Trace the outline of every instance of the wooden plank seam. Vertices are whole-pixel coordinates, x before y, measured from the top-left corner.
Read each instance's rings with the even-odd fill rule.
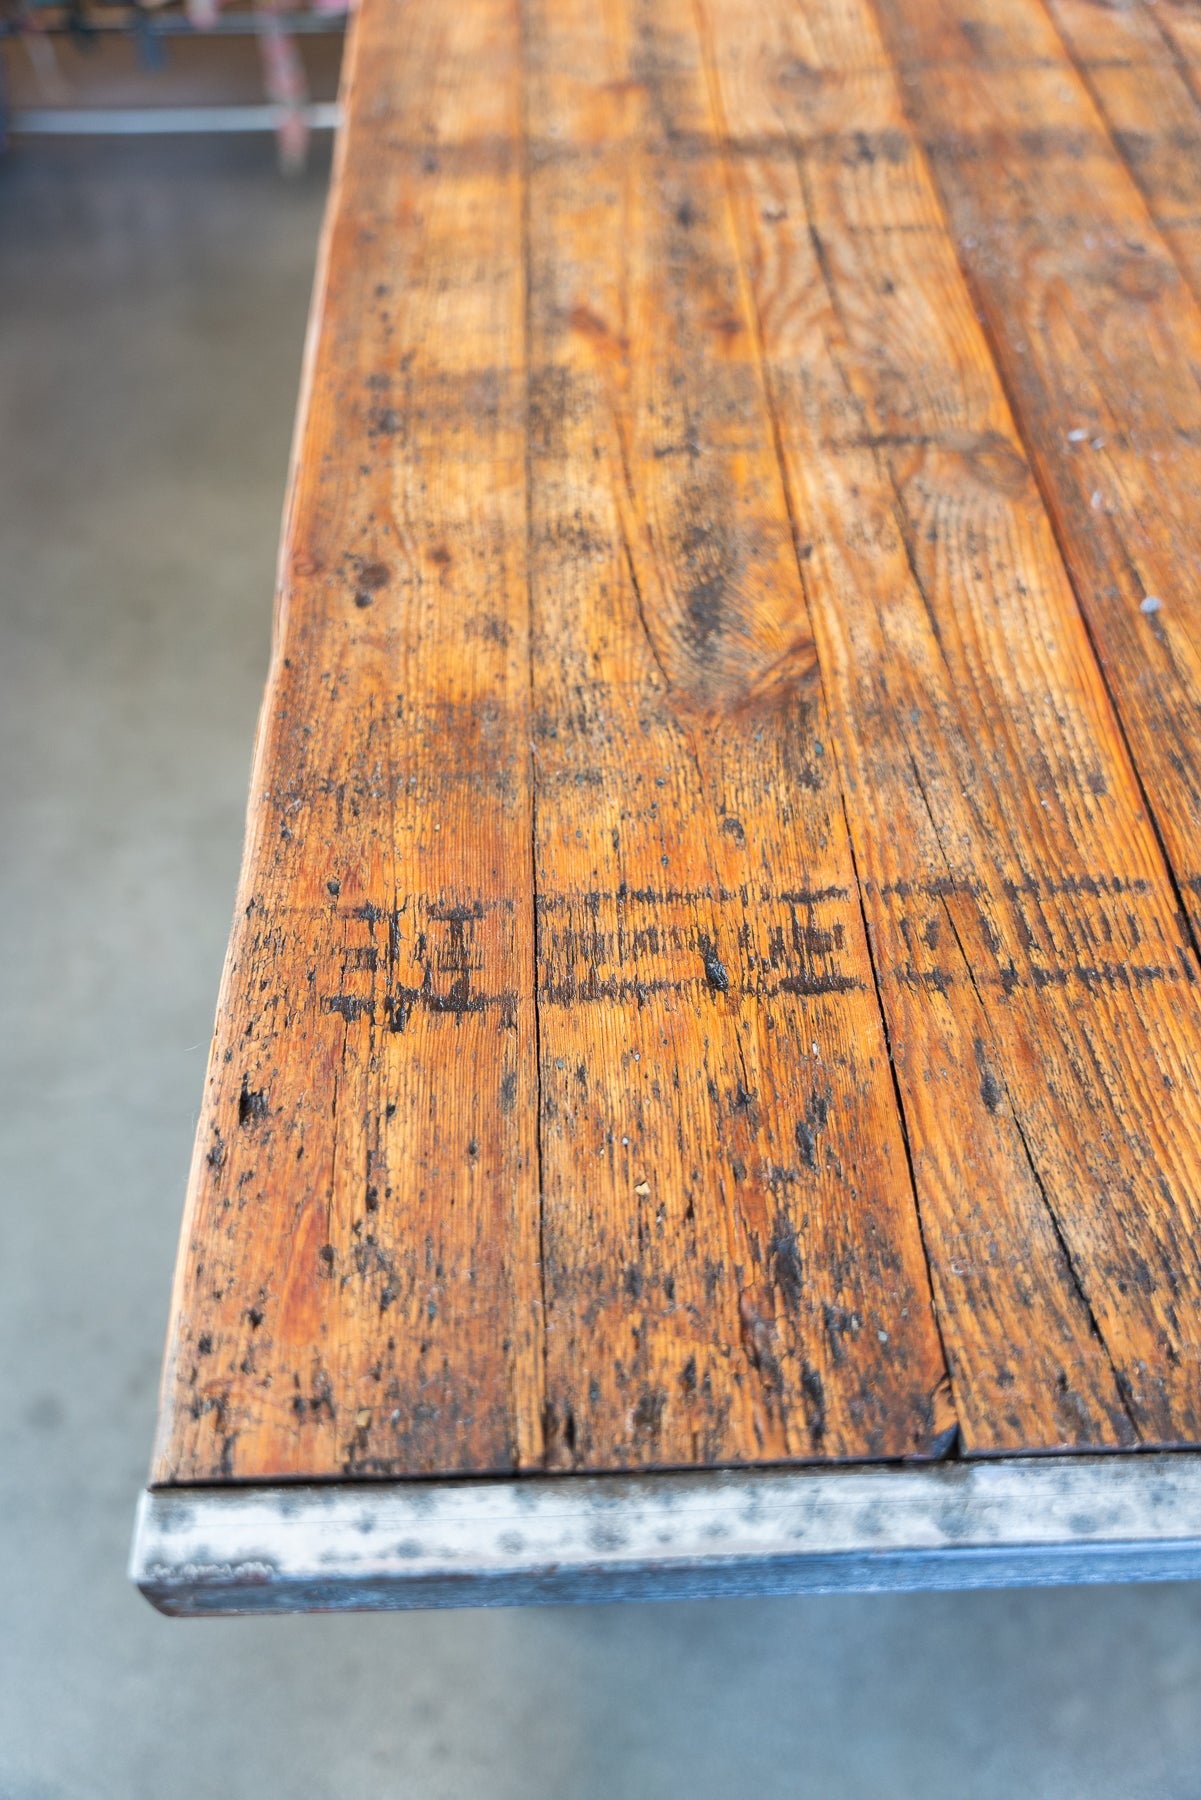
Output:
[[[1201,393],[1170,371],[1201,362],[1188,195],[1153,144],[1131,174],[1137,99],[1119,66],[1133,41],[1179,119],[1192,121],[1201,51],[1178,22],[1102,19],[1072,0],[481,0],[421,8],[365,0],[343,77],[345,117],[314,297],[281,558],[275,648],[256,749],[244,863],[181,1245],[154,1478],[159,1485],[677,1468],[1163,1446],[1201,1442],[1201,1000],[1198,987],[1201,659],[1195,626]]]

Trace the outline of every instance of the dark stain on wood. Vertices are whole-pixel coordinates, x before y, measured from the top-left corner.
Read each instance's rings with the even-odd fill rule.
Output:
[[[1181,372],[1201,365],[1197,35],[1182,10],[1019,0],[490,0],[409,8],[365,0],[348,60],[346,126],[324,244],[244,866],[183,1230],[154,1480],[189,1483],[912,1457],[1201,1442],[1201,791],[1196,633],[1201,401]]]

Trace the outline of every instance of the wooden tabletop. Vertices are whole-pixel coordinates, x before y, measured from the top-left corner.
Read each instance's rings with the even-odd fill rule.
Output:
[[[1182,1447],[1201,1442],[1201,14],[1181,6],[992,0],[365,0],[349,54],[344,125],[318,276],[241,886],[187,1203],[153,1486],[664,1470]]]

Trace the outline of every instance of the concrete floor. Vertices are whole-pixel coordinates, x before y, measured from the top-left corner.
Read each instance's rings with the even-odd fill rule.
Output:
[[[3,1204],[0,1231],[0,1789],[3,1800],[178,1800],[411,1796],[418,1800],[659,1800],[785,1796],[1162,1800],[1201,1796],[1201,1587],[847,1599],[547,1611],[182,1623],[155,1616],[123,1576],[132,1508],[144,1474],[184,1177],[235,876],[249,748],[265,661],[275,542],[323,177],[281,183],[267,143],[161,142],[19,149],[0,169],[0,897]]]

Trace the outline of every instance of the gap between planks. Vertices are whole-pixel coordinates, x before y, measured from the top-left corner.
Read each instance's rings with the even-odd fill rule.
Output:
[[[810,217],[810,240],[798,238],[790,262],[783,251],[773,273],[772,235],[756,191],[771,210],[774,183],[793,179],[772,159],[780,139],[779,119],[769,119],[772,130],[757,143],[753,131],[738,131],[739,157],[731,158],[729,127],[717,117],[727,75],[731,92],[752,113],[762,102],[754,71],[738,61],[741,46],[731,38],[729,24],[740,15],[738,0],[721,7],[699,0],[694,8],[669,4],[653,20],[637,0],[607,6],[601,17],[566,3],[550,16],[533,0],[520,9],[520,293],[525,418],[536,386],[562,374],[565,393],[572,382],[585,410],[580,446],[594,433],[608,447],[607,460],[587,493],[602,527],[597,534],[614,554],[598,577],[632,607],[621,655],[602,649],[615,673],[624,656],[641,668],[641,702],[612,679],[605,703],[642,729],[639,704],[652,722],[665,770],[674,757],[686,770],[666,799],[681,822],[696,808],[692,770],[704,795],[715,785],[733,788],[746,755],[737,710],[745,691],[770,714],[775,735],[758,764],[763,792],[787,793],[767,776],[780,745],[786,744],[775,721],[778,696],[794,694],[793,682],[812,681],[819,731],[835,746],[839,777],[831,798],[806,800],[798,833],[827,805],[841,856],[857,897],[845,929],[850,932],[848,952],[866,1001],[822,1001],[844,1038],[846,1059],[865,1044],[855,1081],[870,1085],[875,1113],[862,1109],[862,1121],[875,1120],[875,1141],[890,1143],[907,1160],[903,1177],[894,1169],[878,1185],[881,1218],[889,1244],[901,1244],[910,1292],[937,1295],[941,1350],[927,1301],[920,1301],[909,1349],[873,1367],[870,1354],[856,1379],[841,1370],[819,1328],[781,1303],[793,1292],[788,1236],[766,1214],[733,1246],[752,1265],[758,1257],[763,1277],[740,1288],[729,1269],[718,1277],[718,1289],[703,1327],[691,1336],[673,1301],[653,1318],[639,1307],[647,1266],[634,1269],[621,1253],[637,1222],[633,1210],[607,1225],[580,1212],[578,1175],[583,1166],[568,1140],[551,1132],[551,1106],[564,1118],[556,1083],[577,1027],[555,1006],[541,973],[556,944],[583,936],[594,897],[613,917],[612,932],[619,935],[630,905],[623,865],[614,864],[613,879],[582,892],[574,879],[570,856],[550,842],[558,820],[553,782],[539,775],[559,755],[558,774],[571,776],[570,754],[582,773],[586,748],[539,746],[534,728],[540,682],[546,687],[554,673],[538,653],[539,620],[551,615],[556,584],[571,592],[571,584],[594,579],[577,557],[577,567],[548,560],[540,575],[536,520],[563,525],[571,506],[555,492],[553,459],[547,460],[528,427],[524,433],[525,698],[530,727],[525,783],[529,802],[529,932],[514,924],[535,976],[529,993],[534,1066],[518,1076],[533,1097],[537,1125],[528,1154],[534,1158],[538,1202],[536,1232],[527,1216],[503,1226],[528,1248],[536,1241],[538,1295],[505,1298],[504,1273],[483,1336],[507,1329],[501,1323],[505,1307],[517,1304],[524,1322],[515,1330],[522,1348],[510,1355],[507,1347],[483,1379],[469,1357],[444,1380],[447,1422],[408,1442],[398,1465],[412,1471],[501,1465],[515,1457],[520,1466],[634,1466],[682,1460],[892,1452],[905,1443],[928,1455],[946,1447],[946,1412],[939,1415],[937,1366],[949,1360],[953,1370],[960,1428],[970,1449],[1128,1442],[1134,1433],[1165,1442],[1198,1435],[1195,1377],[1160,1368],[1157,1332],[1168,1331],[1168,1344],[1192,1355],[1196,1309],[1195,1272],[1172,1236],[1191,1211],[1187,1185],[1182,1192],[1178,1167],[1169,1169],[1177,1184],[1165,1212],[1140,1198],[1132,1215],[1117,1209],[1100,1218],[1111,1239],[1097,1238],[1088,1209],[1104,1193],[1103,1161],[1089,1132],[1118,1130],[1108,1169],[1128,1184],[1145,1180],[1112,1090],[1125,1065],[1100,1048],[1085,1015],[1091,1006],[1102,1023],[1111,1018],[1125,1025],[1120,1005],[1086,994],[1073,1010],[1052,992],[1020,997],[1017,1006],[1001,1008],[980,983],[998,962],[978,917],[975,896],[947,846],[954,830],[974,830],[985,841],[988,795],[982,783],[959,801],[949,793],[938,763],[940,754],[951,767],[968,771],[974,751],[956,710],[960,682],[982,682],[1001,718],[997,742],[1005,749],[1009,729],[1024,730],[1025,689],[1005,689],[1008,677],[994,641],[983,660],[963,659],[964,646],[946,640],[955,613],[949,613],[937,561],[924,552],[914,522],[939,504],[939,480],[977,509],[966,528],[951,521],[951,541],[956,530],[1008,533],[1039,574],[1038,597],[1071,636],[1076,601],[1065,584],[1057,544],[1046,550],[1037,532],[1049,530],[1041,501],[1036,519],[1023,498],[1023,444],[1030,446],[1043,496],[1057,493],[1036,455],[1028,408],[1009,380],[1009,403],[999,381],[1002,358],[985,354],[976,389],[954,390],[958,372],[949,340],[947,372],[943,376],[968,433],[958,448],[952,434],[934,432],[941,415],[908,442],[888,414],[888,391],[871,389],[871,361],[864,362],[864,317],[852,270],[849,279],[828,265],[821,271],[827,302],[806,287],[809,244],[863,256],[862,273],[870,274],[875,265],[855,239],[860,209],[866,216],[880,199],[867,175],[857,186],[847,177],[841,189],[822,163],[793,148],[800,215]],[[670,319],[641,317],[651,336],[614,357],[631,291],[651,293],[650,277],[626,269],[627,259],[642,257],[647,270],[655,271],[655,255],[693,256],[699,288],[724,312],[716,349],[698,327],[690,400],[715,442],[723,429],[715,399],[743,380],[744,404],[753,423],[745,445],[740,441],[718,468],[714,496],[724,493],[721,468],[750,467],[755,472],[740,488],[731,474],[725,485],[739,494],[743,511],[731,519],[732,542],[750,519],[771,553],[762,553],[754,609],[744,622],[750,647],[744,667],[734,640],[719,643],[715,670],[702,668],[671,611],[686,571],[687,545],[660,547],[688,492],[646,436],[646,404],[661,404],[652,370],[673,352]],[[234,1445],[228,1469],[203,1460],[210,1454],[200,1431],[159,1466],[181,1478],[218,1467],[227,1475],[271,1472],[272,1458],[284,1460],[280,1473],[330,1472],[347,1465],[337,1439],[332,1396],[357,1417],[374,1410],[363,1404],[374,1327],[368,1309],[362,1320],[347,1316],[343,1329],[355,1340],[342,1345],[343,1371],[333,1386],[307,1388],[301,1398],[309,1409],[302,1434],[285,1418],[263,1429],[250,1410],[239,1449],[238,1431],[225,1439]],[[585,126],[608,117],[619,126],[610,148],[619,140],[650,184],[642,196],[611,176],[634,227],[606,240],[603,229],[578,219],[562,234],[546,224],[556,216],[572,222],[570,188],[557,184],[553,163],[531,159],[530,100],[536,47],[545,51],[553,35],[564,51],[539,76],[542,98]],[[702,1007],[710,1007],[716,1031],[727,1015],[735,1021],[723,1038],[718,1081],[750,1103],[762,1060],[748,1063],[720,949],[734,927],[725,922],[737,908],[736,882],[720,901],[694,881],[687,893],[655,900],[656,929],[690,933],[688,955],[702,957],[709,993],[692,973]],[[807,31],[819,45],[835,47],[827,69],[819,57],[802,65],[828,82],[817,103],[834,104],[838,82],[867,84],[862,89],[873,105],[896,108],[886,59],[881,48],[864,58],[871,15],[819,3],[785,11],[778,5],[750,9],[753,31]],[[688,171],[700,182],[701,217],[679,226],[657,223],[646,207],[655,182],[671,184],[681,172],[656,147],[632,74],[635,64],[618,66],[639,33],[664,73],[655,104],[677,108],[684,126],[699,125]],[[966,288],[958,288],[945,257],[945,222],[928,180],[921,151],[910,146],[910,161],[882,202],[911,209],[912,219],[893,218],[893,275],[905,275],[904,256],[900,252],[907,223],[926,233],[942,259],[930,279],[943,281],[949,318],[966,327]],[[909,677],[920,696],[922,682],[930,684],[930,722],[939,736],[936,756],[911,737],[903,714],[855,710],[860,706],[863,668],[884,667],[889,630],[907,632],[906,651],[913,659]],[[1069,949],[1077,924],[1086,932],[1108,922],[1104,905],[1089,899],[1088,872],[1068,875],[1055,893],[1058,864],[1051,857],[1052,880],[1029,906],[1033,929],[1065,933]],[[839,1230],[855,1242],[853,1200],[851,1226],[836,1214],[837,1201],[832,1186],[820,1202],[828,1212],[803,1242],[819,1248],[814,1280],[828,1282],[836,1311],[860,1317],[853,1284],[869,1271],[841,1277],[843,1288],[828,1273],[839,1262]],[[313,1286],[304,1261],[310,1250],[353,1256],[354,1242],[301,1245],[295,1254],[293,1345],[298,1355],[310,1328],[325,1328],[332,1302]],[[580,316],[566,334],[551,302],[555,282],[570,281],[568,262],[572,248],[591,282],[603,288],[613,265],[624,270],[611,304],[591,308],[592,286],[581,297]],[[744,1134],[748,1149],[763,1164],[789,1133],[783,1100],[761,1101],[759,1121],[736,1103],[721,1129]],[[979,1210],[973,1166],[986,1176],[989,1240],[1002,1246],[984,1282],[956,1273],[956,1231],[962,1235],[965,1209],[983,1243],[984,1217]],[[929,903],[948,936],[953,965],[964,984],[953,994],[939,992],[938,930],[929,920],[928,946],[912,945],[906,935],[914,905],[902,891],[927,880]],[[1010,866],[992,872],[1003,883],[1027,883],[1046,864],[1027,851],[1068,842],[1060,826],[1024,825],[1009,847]],[[848,564],[853,547],[841,542],[832,520],[861,515],[865,528],[876,534],[874,550],[881,568],[890,571],[909,611],[902,618],[867,561]],[[1159,930],[1163,877],[1172,871],[1162,846],[1147,848],[1136,830],[1131,848],[1135,888],[1142,882],[1150,896],[1141,913]],[[1112,709],[1083,636],[1090,673],[1074,717],[1081,744],[1112,730]],[[825,346],[831,394],[808,397],[795,386],[799,349]],[[1168,1108],[1168,1128],[1161,1128],[1178,1165],[1195,1148],[1196,1120],[1179,1097]],[[577,79],[578,64],[571,60],[580,44],[614,57],[617,79],[604,91]],[[1191,1040],[1171,1041],[1170,1020],[1153,993],[1145,1009],[1151,1056],[1164,1054],[1164,1045],[1179,1062]],[[1124,806],[1132,807],[1132,782],[1142,780],[1130,734],[1105,769]],[[579,1027],[576,1042],[597,1044],[608,1096],[625,1076],[604,1028],[593,1020]],[[1033,1045],[1051,1055],[1053,1077],[1063,1085],[1058,1114],[1023,1073]],[[713,1207],[712,1196],[697,1199],[706,1216],[698,1241],[718,1241],[732,1231],[743,1200],[733,1199]],[[820,640],[809,664],[810,650],[788,638],[788,616],[771,612],[773,592],[808,609],[810,631]],[[337,515],[323,522],[323,501],[307,474],[307,507],[294,506],[292,533],[333,533]],[[649,1258],[650,1282],[689,1281],[687,1240]],[[504,1408],[472,1416],[463,1444],[451,1450],[456,1408],[475,1396],[504,1390]],[[352,1119],[335,1120],[330,1182],[364,1149]],[[1135,1289],[1128,1303],[1108,1288],[1107,1258],[1117,1266],[1117,1280],[1136,1272],[1139,1257],[1150,1272],[1150,1298]],[[268,1089],[246,1075],[223,1103],[237,1120],[244,1106],[271,1104]],[[344,1013],[342,1064],[368,1040],[366,1012]],[[725,63],[712,48],[699,67],[688,61],[689,31],[700,55],[707,20],[723,28]],[[501,5],[477,4],[467,11],[505,39],[507,56],[511,13]],[[915,1041],[953,1071],[954,1081],[923,1086],[919,1057],[912,1048]],[[687,1402],[688,1370],[698,1379],[697,1357],[721,1404]],[[1179,1321],[1162,1317],[1163,1284],[1185,1272]],[[354,1450],[360,1472],[387,1475],[395,1466],[386,1452]],[[702,881],[734,854],[692,846]],[[828,1129],[824,1114],[816,1125],[817,1112],[796,1124],[797,1145],[811,1144]],[[839,619],[838,594],[870,596],[863,619]],[[919,850],[897,862],[887,837],[903,823]],[[414,1276],[405,1292],[409,1330],[420,1331],[420,1280]],[[745,368],[728,352],[739,331],[750,329],[756,353]],[[603,1391],[595,1399],[580,1386],[590,1359],[604,1362]],[[642,1391],[651,1398],[641,1419],[643,1399],[630,1397],[630,1368],[642,1357],[648,1372]],[[608,1285],[589,1296],[580,1281],[595,1268],[606,1269]],[[380,53],[387,53],[382,4],[369,9]],[[245,1304],[257,1311],[248,1270],[230,1262],[231,1279],[248,1286]],[[540,857],[556,858],[566,879],[540,881]],[[921,408],[923,367],[915,363],[907,371],[914,404]],[[700,140],[708,133],[721,181],[712,183]],[[679,983],[672,961],[660,958],[663,992]],[[352,171],[368,223],[372,196],[362,185],[365,169]],[[561,620],[562,638],[549,640],[553,652],[580,627],[578,619]],[[651,1015],[669,1020],[671,999],[650,997]],[[843,352],[844,367],[830,354],[831,330],[853,349]],[[847,1142],[860,1158],[870,1133],[858,1126]],[[223,1341],[221,1357],[235,1359],[247,1349],[244,1328],[238,1327],[236,1355]],[[213,1139],[198,1143],[198,1178],[208,1181],[202,1162],[214,1149]],[[684,1114],[698,1144],[712,1123]],[[859,425],[850,442],[834,428],[854,413]],[[776,304],[778,286],[792,284],[792,313]],[[675,1051],[677,1069],[695,1067],[695,1052]],[[405,238],[404,249],[437,257],[420,239]],[[487,109],[488,97],[477,87],[464,104]],[[531,1412],[531,1396],[542,1391],[547,1405],[536,1419]],[[715,1179],[720,1162],[720,1141],[706,1153]],[[216,1388],[201,1390],[226,1425]],[[543,292],[534,277],[535,238],[540,246]],[[582,669],[598,650],[580,643],[577,659]],[[558,973],[565,988],[578,980],[574,963]],[[624,773],[651,777],[653,765],[648,759]],[[755,840],[770,833],[769,810],[763,810]],[[795,858],[795,847],[775,844],[776,860]],[[828,769],[812,793],[832,795]],[[830,208],[830,224],[813,222],[819,204]],[[452,228],[436,211],[436,191],[429,196],[439,230]],[[328,378],[322,405],[335,406],[335,389]],[[788,894],[784,876],[774,882],[781,907]],[[817,1003],[794,1009],[803,1027]],[[951,653],[960,655],[967,676],[955,677]],[[364,889],[362,907],[377,910],[373,889]],[[1130,1090],[1144,1107],[1157,1103],[1136,1086]],[[1072,1055],[1080,1055],[1085,1072],[1078,1087]],[[588,617],[601,617],[598,593],[593,592]],[[931,65],[914,63],[915,79],[926,80]],[[390,829],[394,871],[397,841],[396,812]],[[648,504],[658,540],[640,517]],[[654,872],[647,838],[642,873]],[[787,1210],[781,1214],[796,1243],[795,1221]],[[349,220],[341,222],[343,247],[351,241]],[[565,466],[586,472],[586,454]],[[684,1383],[685,1403],[677,1400],[672,1382]],[[407,1156],[406,1142],[397,1136],[393,1152]],[[381,1268],[377,1284],[384,1295],[391,1290]],[[518,1256],[513,1281],[527,1279]],[[386,657],[366,666],[387,673]],[[331,1237],[347,1220],[328,1220]],[[346,533],[363,522],[352,516],[345,521]],[[887,129],[897,134],[900,122],[888,115]],[[413,38],[425,55],[431,38]],[[420,85],[416,64],[404,77]],[[831,853],[811,856],[831,868]],[[201,1325],[180,1317],[177,1297],[177,1326]],[[428,30],[458,29],[435,20]],[[1012,1362],[1020,1361],[1016,1398]],[[362,552],[361,569],[378,569]],[[540,207],[533,208],[533,187],[539,184]],[[629,1000],[614,999],[613,1018]],[[681,216],[690,209],[687,192],[680,203]],[[914,984],[898,979],[898,970],[914,976]],[[1075,1102],[1083,1115],[1076,1121],[1069,1115]],[[804,929],[831,935],[821,923]],[[571,142],[588,150],[586,134]],[[410,1378],[419,1385],[426,1379],[419,1369]],[[918,1212],[905,1222],[916,1194]],[[749,1375],[737,1359],[745,1356],[752,1367]],[[814,1409],[815,1392],[823,1394],[821,1410]],[[432,1332],[436,1345],[453,1340]],[[765,922],[746,918],[744,930]],[[904,1316],[905,1302],[889,1302]],[[666,1408],[657,1395],[672,1393]],[[539,126],[549,114],[540,104]]]

